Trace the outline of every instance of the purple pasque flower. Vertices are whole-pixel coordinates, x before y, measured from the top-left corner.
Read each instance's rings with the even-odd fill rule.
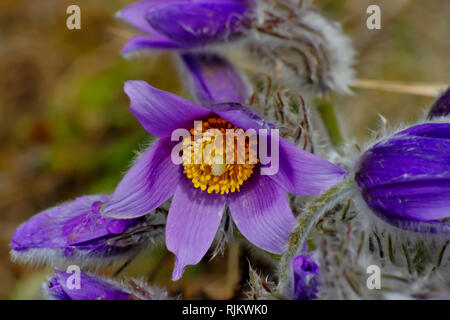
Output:
[[[436,220],[450,217],[450,123],[426,123],[414,126],[399,132],[379,142],[366,151],[360,159],[356,171],[355,178],[365,202],[376,214],[386,221],[400,228],[407,229],[412,231],[432,233],[448,231],[448,224]]]
[[[445,92],[437,99],[431,107],[428,116],[429,119],[438,118],[436,117],[446,116],[450,115],[450,85]]]
[[[150,235],[156,237],[158,233],[161,234],[161,221],[151,221],[145,218],[121,220],[103,217],[100,213],[100,207],[109,199],[107,195],[81,196],[75,200],[46,210],[36,215],[17,228],[10,243],[11,255],[14,259],[26,262],[31,262],[56,264],[65,264],[71,261],[75,261],[80,264],[85,264],[93,260],[97,263],[107,263],[112,261],[108,258],[114,258],[132,255],[149,243]]]
[[[297,256],[292,259],[293,279],[293,300],[309,300],[316,299],[319,290],[320,282],[319,273],[320,269],[317,263],[313,259],[311,255],[307,254]]]
[[[245,51],[251,54],[251,58],[262,63],[266,73],[268,68],[285,78],[286,84],[297,89],[300,85],[319,92],[330,91],[350,92],[349,86],[354,80],[353,66],[355,53],[350,40],[343,33],[339,24],[329,19],[317,8],[301,1],[278,0],[149,0],[135,3],[120,11],[117,15],[130,24],[147,33],[149,36],[138,35],[132,38],[123,49],[123,54],[145,49],[193,50],[212,44],[223,43],[236,38],[242,39]]]
[[[127,53],[138,50],[147,49],[187,49],[232,39],[240,35],[244,29],[248,27],[250,20],[252,0],[144,0],[133,4],[123,9],[118,13],[119,17],[147,34],[133,37],[125,46],[122,52]]]
[[[245,104],[250,96],[250,90],[244,78],[240,73],[229,61],[219,54],[208,52],[210,53],[185,53],[181,54],[181,59],[186,67],[191,84],[190,83],[191,90],[196,99],[201,105],[208,106],[221,103],[236,103]]]
[[[55,269],[55,276],[50,279],[48,283],[44,284],[44,294],[50,298],[56,300],[134,300],[138,299],[137,297],[118,284],[88,274],[83,272],[79,272],[79,279],[75,279],[76,275],[73,273]]]
[[[125,85],[125,91],[131,102],[130,110],[149,133],[160,138],[137,161],[123,178],[109,200],[102,207],[103,216],[121,219],[133,219],[144,215],[153,210],[173,196],[168,216],[165,235],[167,248],[177,256],[173,277],[176,281],[181,277],[185,266],[198,263],[212,244],[226,205],[229,207],[233,220],[242,234],[251,242],[262,249],[275,253],[281,253],[295,220],[288,203],[286,191],[298,195],[316,195],[342,180],[345,173],[341,168],[319,157],[298,148],[283,138],[279,138],[279,171],[273,175],[260,175],[261,164],[251,165],[247,163],[215,167],[215,163],[189,164],[173,162],[171,155],[173,148],[180,143],[172,141],[171,136],[174,131],[180,128],[193,129],[195,120],[201,120],[202,127],[198,129],[202,130],[207,126],[220,129],[225,127],[238,128],[244,130],[253,129],[256,133],[260,129],[270,129],[275,127],[249,109],[237,103],[225,103],[204,107],[167,92],[156,89],[142,81],[128,81]]]

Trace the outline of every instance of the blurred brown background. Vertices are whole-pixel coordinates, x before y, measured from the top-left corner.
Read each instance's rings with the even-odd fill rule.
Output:
[[[48,207],[83,194],[109,192],[113,189],[132,158],[135,150],[149,138],[128,110],[128,100],[122,90],[123,82],[130,79],[142,79],[159,88],[181,94],[185,93],[168,56],[155,54],[132,60],[122,59],[120,49],[133,30],[113,17],[115,12],[132,1],[122,0],[79,0],[75,1],[55,0],[38,1],[20,0],[1,0],[0,5],[0,299],[22,299],[37,298],[37,289],[50,271],[11,263],[8,256],[8,245],[15,228],[32,215]],[[322,0],[315,3],[333,18],[343,23],[344,30],[352,37],[359,53],[356,68],[360,79],[397,81],[406,86],[416,82],[432,85],[448,83],[450,73],[450,0],[419,1],[397,0],[373,1],[349,0],[344,1]],[[383,90],[355,88],[353,96],[336,97],[336,103],[348,135],[362,142],[368,138],[370,131],[377,128],[378,112],[392,124],[414,121],[435,98],[426,96],[385,91],[392,89],[388,86]],[[243,249],[233,245],[224,256],[190,269],[181,282],[170,285],[172,292],[183,292],[186,298],[232,298],[240,281],[240,272],[248,266],[240,258]],[[132,275],[145,275],[158,285],[168,283],[173,258],[162,248],[157,248],[142,255],[125,271]],[[382,10],[382,29],[371,31],[366,28],[366,9],[369,4],[379,4]],[[80,5],[82,12],[82,29],[70,31],[66,27],[66,7],[71,4]]]

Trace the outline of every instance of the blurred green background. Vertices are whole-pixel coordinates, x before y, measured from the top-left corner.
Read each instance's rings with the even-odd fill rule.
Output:
[[[38,287],[50,270],[14,264],[8,258],[8,245],[15,228],[32,215],[48,207],[83,194],[112,191],[138,148],[150,138],[128,111],[128,100],[122,91],[124,80],[142,79],[161,89],[187,96],[169,55],[156,53],[127,61],[120,54],[121,47],[134,32],[132,28],[114,18],[114,13],[133,1],[117,0],[79,0],[75,1],[55,0],[38,1],[22,0],[1,0],[0,5],[0,299],[22,299],[37,298]],[[450,0],[419,1],[397,0],[375,1],[355,0],[322,0],[315,3],[337,21],[342,22],[345,32],[352,37],[359,53],[356,67],[359,78],[400,82],[406,85],[417,82],[433,85],[447,83],[450,75]],[[146,276],[156,284],[169,284],[171,292],[184,294],[185,298],[235,298],[236,289],[243,281],[241,275],[248,266],[242,256],[243,248],[236,244],[227,250],[225,256],[189,269],[182,281],[174,284],[168,281],[174,259],[162,247],[151,250],[142,255],[126,269],[125,274]],[[363,143],[378,126],[378,112],[392,124],[414,121],[435,98],[428,96],[355,88],[353,96],[336,96],[335,101],[347,134]],[[371,31],[366,28],[366,9],[369,4],[379,4],[382,10],[382,29]],[[71,4],[80,5],[82,12],[82,29],[70,31],[66,27],[66,7]]]

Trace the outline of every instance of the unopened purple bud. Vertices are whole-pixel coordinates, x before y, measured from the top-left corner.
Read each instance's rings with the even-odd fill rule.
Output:
[[[55,269],[55,276],[50,278],[48,282],[43,284],[43,293],[48,298],[56,300],[168,300],[169,298],[167,291],[161,288],[149,286],[144,282],[131,278],[124,279],[119,282],[114,280],[83,272],[77,267],[66,271]]]
[[[233,39],[237,37],[250,27],[253,1],[236,1],[232,0],[218,1],[214,0],[204,1],[190,1],[144,0],[130,5],[119,12],[118,16],[130,24],[147,33],[149,36],[136,36],[129,41],[123,50],[124,53],[145,49],[188,49]]]
[[[49,282],[44,287],[44,291],[51,299],[60,300],[135,300],[136,297],[118,284],[95,277],[82,272],[75,274],[56,269],[55,272],[55,277],[51,278]],[[74,277],[79,277],[79,279],[71,279]]]
[[[79,197],[75,200],[49,209],[36,215],[20,226],[15,232],[10,243],[11,251],[11,256],[15,259],[26,262],[48,263],[60,265],[75,261],[83,266],[93,260],[100,264],[103,259],[107,263],[108,258],[126,256],[136,252],[141,247],[145,246],[146,240],[146,235],[158,230],[157,226],[148,223],[148,218],[144,217],[136,219],[116,219],[103,217],[100,212],[101,205],[109,198],[105,195]]]
[[[373,211],[384,220],[397,227],[417,232],[430,233],[448,232],[450,225],[436,220],[450,217],[450,123],[427,123],[414,126],[393,135],[379,142],[366,151],[361,158],[356,171],[355,178],[364,200]]]
[[[299,255],[292,260],[294,293],[293,300],[309,300],[316,299],[319,289],[320,283],[319,272],[320,270],[318,264],[312,259],[311,255]]]

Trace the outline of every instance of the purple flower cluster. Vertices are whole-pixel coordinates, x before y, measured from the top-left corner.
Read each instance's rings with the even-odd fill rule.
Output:
[[[157,138],[153,145],[143,152],[110,195],[85,196],[42,212],[17,228],[11,242],[11,255],[17,260],[63,264],[70,261],[96,265],[119,257],[128,256],[142,248],[160,232],[165,223],[165,245],[176,257],[172,280],[180,279],[186,266],[198,264],[214,242],[225,212],[229,212],[240,233],[255,246],[274,254],[282,254],[296,222],[287,194],[302,196],[319,195],[343,181],[346,171],[339,166],[309,152],[272,133],[277,127],[247,106],[251,94],[246,79],[231,63],[219,54],[201,49],[206,45],[222,43],[244,36],[255,21],[256,0],[144,0],[121,10],[118,16],[147,34],[133,37],[123,49],[124,53],[145,49],[180,49],[180,58],[196,103],[155,88],[143,81],[126,81],[124,89],[130,100],[130,111],[146,131]],[[376,143],[365,152],[351,171],[365,205],[386,222],[399,228],[417,232],[448,234],[449,225],[439,220],[450,217],[450,123],[441,120],[412,126]],[[223,132],[229,128],[253,133],[257,142],[276,139],[279,148],[278,169],[270,174],[262,174],[267,167],[259,153],[257,164],[224,164],[206,161],[196,164],[173,162],[173,152],[180,142],[172,137],[178,129],[188,130],[193,136],[184,137],[178,153],[187,154],[185,146],[201,142],[201,148],[208,148],[192,134],[198,130],[204,135],[207,127]],[[46,288],[49,295],[57,299],[136,299],[135,295],[121,287],[82,272],[83,290],[70,290],[67,286],[67,273],[56,269],[56,276],[51,279]],[[301,254],[290,261],[293,272],[293,299],[317,299],[320,282],[318,265],[309,254]],[[432,107],[429,117],[448,116],[449,90]],[[167,222],[151,220],[157,210],[171,199]],[[243,145],[247,148],[251,143],[248,136]]]

